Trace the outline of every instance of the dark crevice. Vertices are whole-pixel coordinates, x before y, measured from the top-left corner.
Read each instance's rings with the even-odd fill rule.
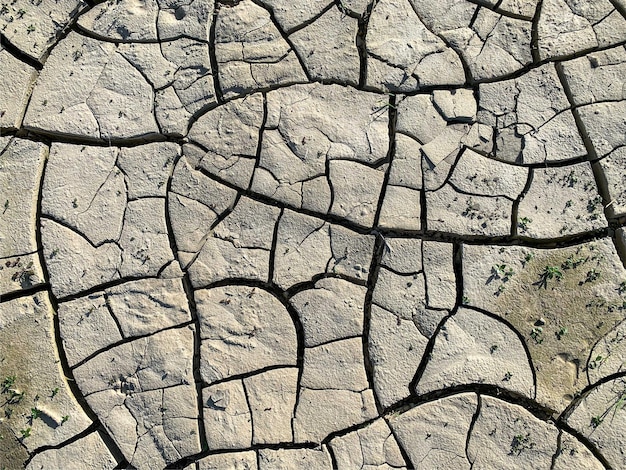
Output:
[[[54,313],[52,320],[53,324],[54,342],[58,356],[58,360],[64,376],[66,385],[82,410],[100,431],[103,441],[111,454],[119,464],[129,466],[120,448],[102,426],[98,417],[88,404],[77,384],[75,380],[64,349],[60,331],[60,322],[58,314],[59,306],[58,300],[52,292],[48,292],[48,297]],[[36,223],[35,236],[37,247],[37,251],[44,279],[47,284],[50,284],[50,278],[43,254],[43,246],[41,234],[42,207],[43,185],[47,168],[47,164],[49,153],[49,148],[44,159],[37,196],[36,212],[35,217]]]
[[[219,69],[215,48],[216,30],[217,19],[221,5],[220,0],[215,0],[212,19],[208,34],[208,53],[211,66],[214,89],[217,102],[220,104],[224,103],[223,93],[219,79],[218,69]],[[189,128],[191,127],[192,121],[190,121]]]
[[[131,277],[125,277],[106,282],[78,292],[57,298],[58,304],[63,303],[97,293],[103,292],[105,290],[110,288],[119,286],[128,282],[149,279],[157,279],[157,276],[135,276]]]
[[[400,453],[405,464],[406,469],[410,469],[414,467],[409,456],[405,448],[394,429],[391,425],[389,420],[387,416],[383,417],[388,427],[400,451]]]
[[[626,4],[622,3],[618,0],[609,0],[615,9],[625,18],[626,18]]]
[[[250,372],[239,374],[231,375],[225,378],[216,380],[209,383],[202,381],[202,388],[210,387],[237,380],[241,380],[256,376],[264,373],[270,371],[284,369],[294,369],[298,367],[295,365],[282,364],[278,365],[274,365],[261,368],[255,370]]]
[[[50,450],[60,449],[77,441],[97,431],[99,424],[94,422],[85,429],[79,433],[57,444],[53,445],[45,445],[32,450],[28,458],[24,463],[24,467],[27,467],[35,456],[43,452]]]
[[[521,192],[514,202],[513,202],[511,214],[511,235],[515,237],[519,235],[519,230],[518,232],[519,224],[519,206],[522,200],[523,200],[530,189],[534,176],[534,170],[530,169],[528,172],[527,180],[525,185]]]
[[[463,244],[459,243],[453,243],[453,270],[455,278],[456,296],[455,309],[457,309],[464,304],[464,295],[463,262]],[[422,257],[423,255],[423,249],[422,251]]]
[[[17,47],[10,42],[4,35],[0,33],[0,50],[6,50],[10,54],[16,59],[22,62],[39,71],[43,68],[42,63],[23,52]]]
[[[479,417],[482,407],[482,400],[481,395],[476,395],[477,401],[476,409],[472,417],[468,431],[466,439],[465,450],[465,454],[468,461],[470,465],[470,470],[473,468],[474,462],[470,458],[469,452],[469,448],[474,428]]]
[[[591,163],[591,166],[598,193],[602,199],[603,209],[604,216],[609,223],[614,222],[614,217],[612,217],[612,211],[610,207],[611,199],[607,181],[601,166],[598,162],[599,157],[586,129],[586,127],[575,104],[574,96],[568,82],[561,63],[557,63],[555,67],[556,71],[565,94],[572,108],[571,111],[575,121],[578,131],[587,151],[588,158]]]
[[[387,105],[388,109],[388,137],[389,145],[387,154],[383,161],[387,162],[388,166],[385,172],[375,214],[373,226],[378,227],[379,226],[381,213],[385,197],[391,171],[396,148],[395,134],[397,122],[397,114],[396,95],[390,93],[389,100]]]
[[[250,191],[252,187],[254,179],[257,173],[258,168],[260,167],[261,157],[263,146],[264,135],[266,128],[268,113],[267,94],[263,92],[263,104],[262,102],[263,115],[260,127],[259,128],[257,140],[257,148],[255,154],[256,161],[254,167],[247,190]],[[276,179],[274,175],[272,176]]]
[[[431,337],[429,338],[424,350],[420,363],[416,370],[416,372],[408,387],[409,392],[412,396],[428,365],[437,339],[441,330],[450,317],[457,313],[458,307],[455,307],[450,313],[444,316],[437,326]]]
[[[163,468],[166,470],[180,470],[193,463],[208,456],[217,455],[228,454],[245,451],[272,450],[306,449],[318,449],[320,444],[307,442],[305,443],[290,443],[268,444],[253,444],[249,447],[243,448],[211,450],[189,456],[172,463]]]
[[[539,0],[537,3],[535,13],[532,19],[531,36],[531,53],[534,63],[538,63],[542,61],[541,60],[539,50],[539,40],[538,25],[540,20],[542,8],[543,0]]]
[[[356,285],[364,286],[366,285],[366,281],[362,279],[353,278],[340,273],[328,272],[320,273],[312,276],[310,280],[297,283],[285,290],[285,297],[290,299],[297,294],[304,291],[314,289],[317,282],[323,279],[341,279]]]
[[[332,446],[328,445],[327,448],[331,461],[331,465],[333,470],[339,470],[338,462],[333,449]],[[262,468],[259,465],[258,468]]]
[[[50,288],[50,284],[46,282],[38,284],[26,288],[8,292],[0,295],[0,304],[14,300],[20,298],[34,295],[38,293],[46,291]]]
[[[564,431],[571,435],[575,438],[592,453],[593,456],[608,470],[617,470],[607,460],[596,446],[585,436],[577,430],[571,427],[567,423],[561,422],[557,425],[559,429]]]
[[[193,320],[191,320],[186,322],[160,329],[156,331],[145,334],[132,336],[126,336],[121,340],[108,345],[95,351],[88,356],[74,364],[70,369],[73,370],[82,366],[96,357],[101,354],[109,351],[125,344],[154,336],[160,333],[176,329],[183,329],[194,324]],[[59,316],[56,314],[55,318]]]
[[[117,329],[121,339],[126,337],[123,330],[118,318],[117,317],[114,313],[112,308],[110,304],[109,295],[105,292],[103,292],[103,296],[105,303],[106,309],[107,307],[108,312],[115,324]]]
[[[250,402],[250,399],[248,390],[246,384],[244,380],[241,380],[241,382],[243,389],[246,402],[249,412],[250,419],[251,437],[251,443],[256,441],[255,440],[255,435],[254,416]]]
[[[556,450],[552,457],[551,462],[550,470],[554,470],[554,469],[556,465],[557,459],[562,452],[562,437],[563,431],[561,430],[560,429],[557,438],[557,445]]]
[[[368,64],[367,60],[368,56],[367,47],[367,32],[370,18],[374,8],[378,1],[379,0],[370,0],[364,13],[358,19],[358,28],[355,40],[359,56],[360,66],[358,88],[363,89],[365,88],[367,81],[367,68]]]
[[[369,350],[369,338],[371,323],[371,314],[373,302],[373,293],[376,286],[380,270],[382,259],[385,253],[385,248],[386,244],[382,235],[376,237],[372,259],[369,269],[369,276],[367,282],[367,290],[364,305],[362,344],[365,368],[369,386],[373,393],[378,413],[382,413],[383,408],[374,385],[374,368]]]
[[[532,374],[533,384],[533,394],[532,399],[536,399],[537,391],[537,380],[536,371],[532,357],[526,341],[523,335],[512,324],[502,317],[481,308],[473,306],[465,306],[465,308],[470,309],[483,314],[494,320],[495,320],[503,324],[517,336],[526,354],[527,361]]]
[[[626,377],[626,371],[622,371],[616,373],[610,374],[602,378],[594,383],[587,386],[581,391],[577,395],[570,403],[564,411],[558,417],[557,421],[565,423],[569,418],[572,413],[581,403],[588,396],[590,392],[602,385],[620,378]]]
[[[301,55],[287,34],[283,30],[279,23],[276,19],[273,9],[267,7],[259,0],[252,0],[253,3],[262,8],[269,13],[270,19],[273,25],[280,34],[289,47],[290,51],[292,51],[300,64],[301,68],[307,79],[307,82],[313,82],[312,78]],[[332,2],[330,7],[333,7]]]

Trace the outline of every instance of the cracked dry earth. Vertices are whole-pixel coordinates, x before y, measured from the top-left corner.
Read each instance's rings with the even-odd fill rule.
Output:
[[[78,0],[2,0],[0,8],[0,431],[0,468],[7,469],[483,469],[626,469],[626,161],[626,1],[620,0],[111,0],[101,3]]]

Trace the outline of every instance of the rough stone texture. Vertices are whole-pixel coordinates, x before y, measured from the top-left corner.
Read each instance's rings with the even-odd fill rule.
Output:
[[[566,432],[562,431],[560,436],[561,442],[553,465],[554,470],[566,470],[572,468],[583,468],[593,470],[600,470],[605,468],[603,464],[592,454],[590,450],[574,437]]]
[[[15,468],[22,467],[28,452],[45,445],[58,445],[87,428],[91,423],[71,391],[60,364],[55,345],[53,319],[54,313],[49,297],[45,292],[0,303],[0,352],[1,356],[0,371],[3,383],[0,389],[2,416],[0,423],[0,465]]]
[[[406,469],[406,465],[397,442],[389,427],[384,419],[378,419],[366,427],[332,439],[329,444],[339,468],[367,469],[372,468],[393,468]]]
[[[0,7],[0,303],[0,468],[95,468],[274,469],[545,468],[623,468],[624,336],[626,332],[626,105],[626,2],[622,0],[181,0],[108,0],[87,5],[77,0],[13,0]]]
[[[203,287],[220,280],[232,278],[240,279],[267,280],[269,276],[270,253],[275,225],[279,217],[280,209],[260,203],[247,198],[240,198],[231,213],[219,223],[207,237],[197,255],[186,263],[194,287]]]
[[[5,50],[0,49],[0,67],[3,71],[2,86],[0,92],[0,128],[7,129],[14,129],[19,128],[24,114],[30,93],[31,86],[37,75],[35,69],[17,59]]]
[[[365,306],[366,288],[339,278],[325,278],[316,282],[314,288],[305,290],[292,297],[290,301],[298,313],[300,321],[303,327],[305,347],[311,347],[334,340],[361,335],[363,331],[363,314]]]
[[[503,161],[521,164],[530,164],[573,159],[585,155],[586,150],[578,130],[566,95],[553,64],[545,64],[517,78],[479,85],[480,95],[477,119],[479,123],[492,127],[494,134],[494,157]]]
[[[626,80],[626,50],[623,46],[591,53],[583,57],[563,62],[562,67],[564,75],[572,93],[573,103],[577,105],[582,105],[605,101],[618,101],[626,99],[624,84]]]
[[[293,44],[294,48],[300,56],[309,76],[315,80],[332,80],[357,86],[359,80],[360,60],[356,42],[358,26],[358,20],[343,13],[337,7],[333,7],[324,13],[311,24],[293,33],[289,37]]]
[[[87,3],[80,0],[39,0],[35,3],[27,0],[18,0],[8,3],[3,3],[0,12],[0,31],[5,39],[23,53],[40,62],[44,60],[51,46],[55,44],[63,29],[77,17],[87,7]]]
[[[280,450],[262,449],[258,451],[259,470],[268,470],[272,469],[289,470],[304,470],[314,468],[322,470],[331,470],[332,464],[329,454],[324,446],[320,449],[288,449]]]
[[[557,449],[557,440],[558,430],[552,425],[538,419],[519,405],[515,405],[487,396],[481,396],[479,413],[467,443],[467,458],[476,468],[493,469],[499,468],[524,469],[534,465],[540,468],[547,468],[551,466],[552,457]]]
[[[252,423],[251,412],[247,402],[244,386],[241,380],[234,380],[210,386],[203,390],[203,413],[208,445],[210,450],[232,449],[244,449],[250,447],[252,440]]]
[[[531,49],[531,22],[500,15],[486,8],[480,8],[470,22],[455,24],[453,29],[441,31],[441,36],[461,55],[467,64],[471,75],[474,80],[482,80],[500,78],[518,71],[532,62]]]
[[[624,444],[624,437],[621,430],[624,425],[623,401],[626,384],[622,376],[593,388],[584,395],[567,419],[567,424],[587,438],[602,454],[615,469],[626,464],[625,457],[620,450]]]
[[[318,390],[302,388],[299,395],[293,424],[294,428],[294,438],[297,443],[307,442],[320,443],[332,433],[367,421],[376,418],[378,415],[372,391],[355,392],[347,390],[327,389]]]
[[[390,424],[399,442],[406,451],[414,468],[441,468],[445,467],[463,469],[471,468],[465,449],[468,434],[477,405],[477,397],[473,394],[460,394],[455,396],[434,401],[412,408],[407,411],[390,417]]]
[[[251,372],[270,366],[296,366],[297,339],[293,322],[284,306],[268,292],[261,289],[242,286],[231,286],[196,291],[195,295],[201,327],[200,333],[202,340],[202,361],[200,368],[203,379],[208,383]]]
[[[584,370],[594,344],[610,332],[623,318],[624,293],[620,286],[626,275],[611,239],[602,239],[597,241],[553,250],[518,247],[478,246],[463,245],[464,302],[496,314],[512,325],[523,336],[530,353],[537,376],[537,401],[552,409],[562,411],[588,383]]]
[[[69,466],[76,468],[87,468],[97,470],[113,470],[116,465],[116,461],[111,454],[109,450],[103,442],[98,433],[94,432],[76,441],[57,449],[46,450],[37,455],[31,460],[26,468],[28,470],[44,470],[50,468],[61,468]]]
[[[224,468],[230,468],[238,470],[257,470],[257,454],[253,451],[244,451],[246,452],[226,453],[211,455],[199,460],[198,463],[200,470],[220,470]]]
[[[197,453],[200,449],[195,388],[190,385],[194,381],[192,373],[193,330],[189,327],[164,331],[114,347],[99,354],[74,370],[76,382],[91,408],[99,415],[105,428],[109,431],[127,460],[138,468],[152,468],[176,461],[182,457]]]
[[[419,395],[439,389],[466,383],[474,383],[489,384],[513,391],[530,398],[535,396],[532,366],[525,357],[526,352],[521,341],[509,326],[479,312],[463,308],[443,323],[438,333],[426,367],[415,388]]]
[[[368,350],[373,370],[374,389],[382,407],[388,407],[410,395],[409,386],[416,372],[427,344],[427,340],[411,320],[403,320],[395,314],[374,305],[371,309],[370,331],[368,337]]]
[[[548,0],[542,3],[538,26],[539,50],[540,59],[552,59],[599,47],[605,47],[623,41],[626,37],[624,30],[626,20],[615,8],[611,1],[605,0],[590,3],[571,0]]]
[[[37,245],[35,239],[37,202],[39,194],[38,184],[49,149],[45,145],[25,140],[16,138],[2,144],[0,152],[0,202],[2,209],[0,216],[0,258],[8,257],[31,253],[37,250]]]
[[[53,51],[36,83],[24,121],[26,127],[46,132],[109,140],[124,138],[137,138],[159,133],[153,112],[154,91],[139,71],[118,52],[115,44],[98,41],[72,33]]]
[[[298,379],[298,368],[282,368],[267,371],[244,379],[244,385],[253,423],[253,444],[275,444],[293,442],[292,420],[296,402]]]
[[[255,89],[280,85],[306,82],[307,78],[294,52],[271,21],[269,12],[255,4],[250,0],[245,0],[233,5],[221,5],[216,17],[215,53],[217,58],[219,82],[226,97],[236,96]]]
[[[410,92],[425,87],[447,85],[464,85],[465,76],[461,62],[458,56],[443,40],[432,33],[424,26],[408,0],[395,1],[391,0],[383,0],[375,4],[369,21],[367,40],[368,72],[367,85],[386,91]],[[446,74],[439,73],[441,69],[446,69]]]
[[[603,202],[595,183],[591,167],[587,162],[566,167],[546,169],[537,169],[533,171],[531,185],[519,204],[517,219],[517,231],[521,235],[533,238],[556,238],[572,235],[605,227],[607,223],[603,213]]]
[[[617,102],[611,102],[595,103],[579,108],[579,113],[596,152],[599,158],[622,150],[626,143],[626,119],[626,106],[623,100]]]

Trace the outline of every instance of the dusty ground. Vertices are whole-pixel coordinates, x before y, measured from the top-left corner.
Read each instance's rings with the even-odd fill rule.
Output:
[[[626,468],[626,110],[626,0],[116,0],[4,0],[0,12],[0,469],[426,469],[621,469]]]

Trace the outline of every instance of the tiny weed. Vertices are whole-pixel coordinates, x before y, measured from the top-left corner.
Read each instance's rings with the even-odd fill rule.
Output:
[[[503,381],[510,381],[513,375],[510,371],[507,371],[505,375],[504,376]]]
[[[567,334],[568,330],[568,328],[566,327],[562,327],[556,332],[556,336],[558,340],[561,340],[563,336]]]
[[[594,269],[591,269],[591,270],[587,272],[586,277],[583,283],[585,283],[592,282],[596,280],[600,277],[600,273]]]
[[[529,225],[532,221],[533,220],[527,217],[521,217],[518,222],[518,226],[521,230],[525,231],[527,230]]]
[[[514,455],[518,456],[525,450],[529,450],[535,448],[535,443],[531,441],[529,433],[525,434],[527,435],[519,434],[513,437],[511,444],[510,453],[509,455]]]
[[[68,421],[70,417],[69,415],[64,415],[63,417],[62,415],[61,424],[62,424]]]
[[[31,419],[33,420],[38,419],[41,415],[42,411],[36,408],[31,408]]]
[[[530,335],[530,337],[534,340],[536,344],[541,344],[543,341],[543,328],[541,327],[535,327],[531,330]]]
[[[22,438],[27,438],[31,436],[31,431],[32,431],[31,427],[27,427],[27,428],[20,430],[20,432],[22,436]]]

